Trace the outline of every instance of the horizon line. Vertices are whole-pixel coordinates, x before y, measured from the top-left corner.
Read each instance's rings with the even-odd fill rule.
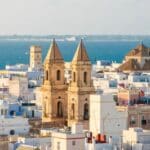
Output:
[[[0,38],[2,36],[150,36],[150,34],[0,34]]]

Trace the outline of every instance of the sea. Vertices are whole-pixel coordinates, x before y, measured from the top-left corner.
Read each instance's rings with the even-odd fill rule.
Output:
[[[68,36],[53,36],[55,35],[47,36],[22,36],[14,35],[12,36],[4,36],[0,37],[0,69],[4,69],[5,65],[24,64],[28,64],[29,62],[29,50],[31,45],[36,45],[41,46],[42,50],[42,57],[44,61],[44,59],[49,49],[53,37],[55,37],[58,44],[60,50],[65,61],[71,61],[75,52],[77,48],[77,46],[81,38],[83,39],[89,56],[92,63],[94,63],[98,60],[106,60],[110,61],[119,62],[119,63],[123,61],[124,57],[129,51],[137,46],[137,45],[142,43],[146,45],[146,46],[150,46],[150,36],[117,36],[112,35],[102,36],[76,36],[72,35]]]

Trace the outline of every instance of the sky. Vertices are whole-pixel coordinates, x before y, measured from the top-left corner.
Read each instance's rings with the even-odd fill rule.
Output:
[[[60,34],[64,34],[62,35],[71,34],[124,34],[129,34],[133,35],[142,34],[150,34],[150,11],[149,7],[150,5],[150,0],[0,0],[0,35],[11,34],[30,34],[37,35]]]

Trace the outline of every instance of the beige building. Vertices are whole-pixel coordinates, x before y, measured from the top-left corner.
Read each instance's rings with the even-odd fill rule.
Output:
[[[137,106],[130,106],[128,109],[128,127],[139,127],[141,128],[150,130],[150,106],[148,105],[139,105]]]
[[[30,69],[33,70],[41,70],[42,68],[42,55],[41,51],[42,51],[40,46],[31,46],[30,49]]]
[[[141,90],[137,88],[133,87],[131,88],[122,88],[118,89],[118,95],[117,93],[118,99],[118,104],[121,105],[131,105],[135,104],[139,101],[141,96],[140,97]]]
[[[41,91],[42,89],[43,97],[43,116],[42,120],[45,122],[54,121],[58,120],[59,121],[68,121],[68,125],[71,125],[72,123],[79,122],[84,122],[87,128],[89,116],[89,94],[94,93],[94,89],[91,78],[91,63],[88,56],[84,45],[82,39],[79,44],[75,54],[71,63],[71,80],[69,84],[66,81],[65,76],[64,78],[65,68],[65,64],[57,44],[56,43],[54,39],[45,59],[44,64],[44,81]]]
[[[123,111],[127,112],[128,119],[127,124],[127,126],[128,128],[133,127],[139,127],[141,128],[150,130],[150,107],[149,105],[139,104],[140,105],[126,106],[117,106],[117,110],[119,111]]]

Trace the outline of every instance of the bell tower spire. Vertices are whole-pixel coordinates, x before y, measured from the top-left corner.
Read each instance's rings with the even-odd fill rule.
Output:
[[[73,59],[73,61],[90,61],[88,55],[86,51],[86,49],[84,45],[82,38],[78,46],[74,56]]]
[[[58,46],[54,38],[52,42],[52,43],[46,57],[44,61],[44,65],[46,63],[63,63],[64,61],[61,54]]]

